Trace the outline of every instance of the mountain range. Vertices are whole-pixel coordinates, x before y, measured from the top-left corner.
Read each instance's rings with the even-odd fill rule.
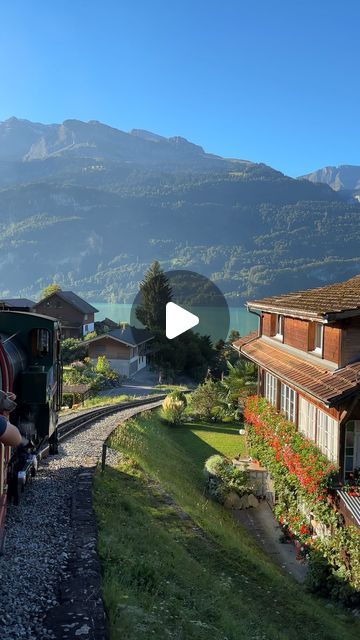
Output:
[[[346,192],[350,197],[353,196],[356,200],[360,195],[360,166],[354,165],[342,165],[338,166],[328,166],[301,177],[301,179],[307,179],[314,183],[320,183],[327,184],[336,191]]]
[[[246,298],[319,285],[355,275],[360,269],[360,204],[351,196],[347,181],[338,188],[319,171],[301,179],[293,179],[264,164],[207,154],[201,147],[181,137],[166,138],[140,129],[124,132],[96,121],[67,120],[61,124],[44,124],[11,118],[0,124],[0,296],[37,297],[43,287],[53,281],[93,301],[131,301],[150,262],[158,258],[165,269],[188,268],[211,277],[225,293],[231,303],[242,303]]]

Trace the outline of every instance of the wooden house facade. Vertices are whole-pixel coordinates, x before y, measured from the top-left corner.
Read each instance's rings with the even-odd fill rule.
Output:
[[[130,326],[126,326],[124,329],[119,328],[97,336],[87,341],[88,355],[94,361],[100,356],[106,356],[109,362],[111,367],[121,375],[129,378],[148,365],[148,357],[150,350],[150,346],[153,336],[146,330]]]
[[[256,300],[247,303],[248,310],[259,315],[259,330],[235,342],[233,346],[243,356],[258,365],[258,392],[295,424],[305,437],[315,442],[328,459],[339,467],[341,481],[349,480],[360,473],[360,275],[345,282],[314,289]],[[350,519],[360,526],[360,497],[352,501]]]
[[[98,310],[73,292],[60,290],[53,293],[34,305],[33,309],[36,314],[47,315],[56,318],[61,322],[62,338],[82,338],[94,330],[94,318],[95,314]]]

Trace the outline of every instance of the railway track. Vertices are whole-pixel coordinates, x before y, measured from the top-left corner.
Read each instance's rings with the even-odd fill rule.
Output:
[[[86,640],[107,640],[105,617],[101,596],[101,572],[96,550],[97,531],[95,517],[92,510],[92,478],[101,455],[102,445],[118,425],[143,411],[158,407],[165,395],[161,394],[149,398],[97,408],[65,420],[59,426],[61,446],[58,455],[47,455],[49,445],[44,445],[41,451],[44,459],[25,491],[18,506],[14,506],[8,511],[7,534],[5,554],[0,560],[0,572],[3,577],[0,587],[0,640],[77,640],[82,637]]]
[[[145,399],[134,400],[134,401],[118,403],[93,409],[89,409],[89,411],[80,413],[82,415],[75,416],[61,422],[58,428],[58,438],[60,443],[66,438],[67,438],[81,429],[90,426],[100,419],[104,418],[113,414],[130,409],[147,405],[162,401],[167,396],[164,394],[154,394],[154,395]],[[49,444],[47,443],[40,448],[39,453],[41,458],[48,454]]]
[[[138,407],[146,406],[155,402],[161,402],[166,396],[166,394],[155,394],[152,396],[132,401],[113,404],[89,410],[81,413],[61,422],[58,427],[58,442],[60,443],[73,434],[84,428],[89,427],[97,421],[117,413]],[[50,445],[47,438],[34,453],[29,454],[22,469],[17,472],[17,487],[16,491],[13,495],[13,500],[17,505],[28,481],[36,474],[40,461],[49,454]],[[0,556],[3,550],[0,549]]]

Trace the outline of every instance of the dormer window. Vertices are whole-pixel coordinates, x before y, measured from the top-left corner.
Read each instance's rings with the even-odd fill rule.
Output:
[[[314,346],[314,351],[320,354],[322,354],[323,346],[323,341],[324,327],[325,326],[320,323],[316,323],[315,325]]]
[[[284,317],[283,315],[277,314],[275,318],[275,337],[282,340],[283,338]]]

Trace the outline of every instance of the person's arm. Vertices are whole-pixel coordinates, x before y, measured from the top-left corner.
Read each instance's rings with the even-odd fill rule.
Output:
[[[0,442],[5,445],[15,447],[21,444],[22,440],[22,437],[19,430],[7,420],[5,416],[0,415]]]

